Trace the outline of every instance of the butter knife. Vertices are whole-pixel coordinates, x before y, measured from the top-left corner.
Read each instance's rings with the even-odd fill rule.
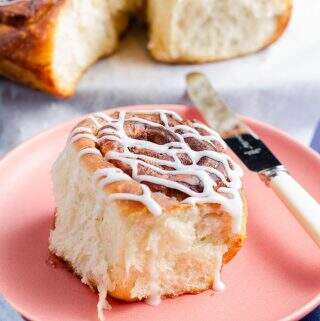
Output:
[[[217,131],[228,145],[249,170],[257,173],[260,177],[275,193],[320,248],[320,205],[289,173],[286,168],[255,133],[243,122],[237,116],[222,100],[214,89],[206,76],[201,73],[191,73],[187,75],[187,89],[190,99],[202,114],[210,126]]]

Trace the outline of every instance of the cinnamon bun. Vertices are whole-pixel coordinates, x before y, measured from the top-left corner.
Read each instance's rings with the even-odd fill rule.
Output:
[[[246,236],[246,204],[241,181],[242,171],[226,152],[224,142],[217,133],[198,121],[183,120],[179,115],[171,111],[159,110],[130,112],[121,111],[110,114],[98,113],[83,120],[72,130],[65,148],[53,166],[52,173],[56,206],[55,225],[50,235],[50,250],[69,264],[84,283],[98,290],[100,299],[98,305],[99,318],[103,321],[103,310],[107,304],[105,300],[107,295],[127,301],[147,300],[151,304],[157,304],[161,298],[177,296],[186,293],[196,293],[210,288],[221,290],[224,286],[220,277],[220,270],[239,250]]]

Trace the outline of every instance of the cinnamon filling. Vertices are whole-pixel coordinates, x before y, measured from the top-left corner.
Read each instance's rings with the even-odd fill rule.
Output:
[[[153,149],[141,146],[134,146],[126,147],[111,123],[106,124],[98,130],[99,148],[103,156],[108,156],[112,152],[116,152],[122,155],[126,150],[130,154],[134,154],[139,162],[137,165],[137,174],[140,176],[150,176],[174,182],[186,187],[192,191],[202,193],[204,189],[202,182],[197,176],[190,174],[175,174],[176,163],[179,162],[186,167],[194,165],[194,162],[188,152],[180,146],[171,146],[168,150],[176,150],[177,159],[167,153],[158,151],[156,145],[162,146],[168,144],[181,142],[181,136],[186,136],[183,140],[192,151],[210,151],[222,153],[224,149],[221,143],[217,140],[210,138],[211,134],[205,129],[194,126],[198,122],[192,121],[185,121],[176,119],[173,115],[167,115],[167,126],[178,129],[173,130],[169,130],[164,126],[166,125],[158,113],[137,114],[133,113],[126,113],[123,125],[123,130],[128,137],[136,140],[149,142],[154,144]],[[175,197],[179,200],[185,200],[189,195],[182,191],[149,181],[140,181],[149,187],[152,192],[160,192],[170,197]],[[222,175],[226,177],[226,181],[230,181],[223,164],[218,160],[205,156],[195,163],[205,168],[212,168],[218,170]],[[122,160],[112,158],[112,156],[107,160],[132,178],[132,166]],[[216,190],[222,187],[226,187],[225,183],[218,176],[213,173],[209,173],[216,184],[212,187]],[[119,119],[119,113],[117,112],[109,116],[113,119]],[[130,159],[130,155],[122,157]],[[156,168],[163,170],[160,173]],[[196,131],[197,135],[191,136]],[[165,161],[162,164],[159,160]]]

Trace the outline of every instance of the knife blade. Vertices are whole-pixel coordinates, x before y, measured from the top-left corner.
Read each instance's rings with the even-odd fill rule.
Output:
[[[256,172],[265,183],[272,188],[275,193],[291,212],[306,231],[320,248],[320,205],[289,173],[286,168],[258,136],[226,105],[215,90],[206,76],[201,73],[191,73],[186,76],[188,94],[191,100],[204,117],[208,124],[219,133],[227,144],[249,170]]]
[[[201,74],[197,73],[192,73],[187,76],[188,88],[188,92],[191,99],[201,111],[205,118],[212,128],[218,131],[227,144],[246,166],[250,170],[258,172],[281,165],[280,161],[275,157],[269,149],[251,129],[237,117],[235,113],[225,104],[211,85],[207,78]]]

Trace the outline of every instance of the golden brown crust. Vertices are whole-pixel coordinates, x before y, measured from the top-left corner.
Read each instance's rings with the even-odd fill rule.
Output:
[[[267,47],[272,44],[279,39],[285,30],[289,23],[291,17],[292,9],[293,3],[292,5],[292,0],[284,0],[284,1],[286,4],[287,9],[286,10],[283,14],[277,17],[277,27],[274,33],[267,42],[262,49]]]
[[[140,273],[137,272],[136,274],[130,274],[133,276],[128,280],[126,282],[127,287],[118,287],[111,291],[108,291],[108,295],[116,299],[119,299],[128,302],[135,302],[144,300],[145,299],[140,300],[137,298],[131,298],[131,291],[135,284],[136,280],[139,276]],[[58,255],[53,252],[49,252],[49,257],[50,265],[56,268],[62,268],[72,272],[75,276],[81,280],[82,276],[77,273],[71,263],[63,257]],[[213,284],[213,280],[210,281],[206,287],[200,288],[196,288],[194,287],[189,289],[182,292],[177,292],[173,294],[168,294],[162,297],[162,299],[167,298],[173,298],[185,294],[198,294],[202,292],[207,290],[212,289]],[[94,280],[87,280],[87,284],[92,291],[97,292],[98,287]]]
[[[22,1],[16,0],[12,0],[14,1],[9,1],[5,4],[0,7],[0,23],[18,27],[23,25],[35,23],[38,19],[56,4],[57,0],[26,0]]]
[[[128,286],[127,288],[118,288],[112,291],[108,292],[108,296],[109,295],[114,298],[122,300],[128,302],[133,302],[142,301],[145,299],[144,298],[140,300],[137,298],[132,298],[130,295],[131,291],[133,287]],[[213,284],[213,280],[211,280],[207,285],[207,286],[200,288],[193,287],[183,291],[177,292],[171,294],[167,294],[161,297],[163,299],[168,298],[172,298],[177,297],[181,295],[188,294],[198,294],[207,290],[212,289]],[[131,283],[135,281],[133,279]]]
[[[8,6],[0,7],[1,16],[0,31],[0,74],[12,79],[59,96],[69,96],[74,92],[69,89],[63,89],[57,86],[55,76],[52,69],[53,41],[56,18],[58,14],[68,0],[43,1],[39,0],[37,1],[26,1],[21,4],[13,4]]]

